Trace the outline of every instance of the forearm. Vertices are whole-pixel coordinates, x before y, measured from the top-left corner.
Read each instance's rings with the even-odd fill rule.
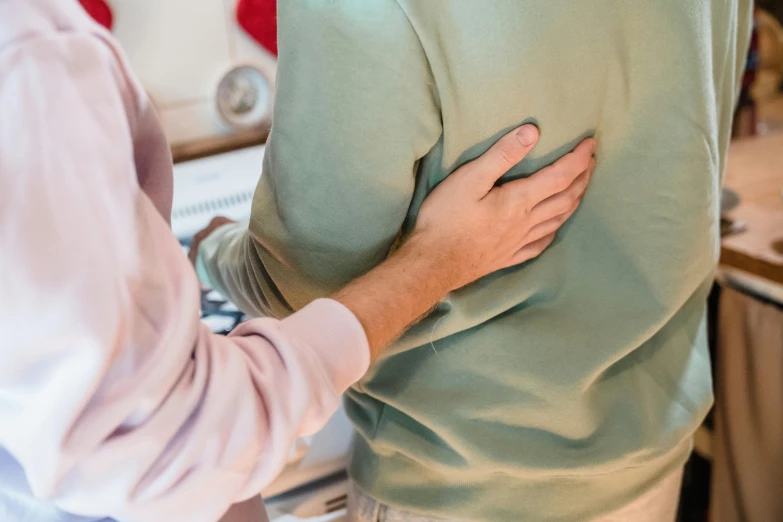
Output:
[[[386,261],[365,275],[357,279],[331,297],[341,303],[355,315],[364,328],[369,343],[372,361],[376,360],[386,347],[437,304],[453,287],[457,277],[447,260],[436,254],[437,249],[425,244],[415,235]]]
[[[370,359],[364,332],[355,317],[338,302],[320,300],[283,321],[261,319],[245,322],[229,337],[213,335],[199,320],[199,288],[180,247],[152,200],[138,188],[139,156],[166,146],[157,121],[151,134],[138,138],[148,147],[134,149],[133,128],[136,91],[104,40],[74,31],[29,39],[0,53],[0,114],[16,134],[0,133],[0,179],[7,194],[17,194],[2,210],[24,234],[0,233],[0,292],[4,297],[0,309],[0,445],[24,471],[23,480],[36,495],[68,512],[131,521],[186,520],[196,522],[217,520],[230,504],[257,494],[283,466],[295,437],[317,430],[339,406],[340,394],[364,374]],[[166,175],[166,164],[148,170],[150,176]]]

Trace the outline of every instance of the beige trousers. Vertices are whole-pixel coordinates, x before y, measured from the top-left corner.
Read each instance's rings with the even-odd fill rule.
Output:
[[[683,473],[681,469],[667,478],[655,488],[627,506],[611,514],[598,519],[594,522],[675,522],[676,518]],[[453,519],[446,519],[417,514],[383,505],[361,492],[353,483],[349,491],[348,515],[347,522],[458,522]]]

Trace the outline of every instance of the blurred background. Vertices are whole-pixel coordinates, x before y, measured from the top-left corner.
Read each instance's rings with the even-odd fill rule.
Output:
[[[680,510],[682,522],[783,522],[783,248],[783,0],[757,0],[755,31],[734,124],[734,141],[730,149],[723,201],[721,264],[710,303],[710,324],[717,404],[696,438],[695,451],[687,470]],[[83,0],[84,7],[117,36],[162,118],[176,164],[173,228],[186,250],[189,238],[217,214],[240,220],[248,217],[252,195],[260,173],[265,140],[272,121],[276,60],[275,0]],[[343,412],[338,412],[322,433],[298,442],[291,452],[289,467],[265,493],[273,520],[339,520],[345,505],[344,464],[352,432]],[[233,305],[211,291],[202,297],[203,318],[215,332],[227,333],[244,319]]]

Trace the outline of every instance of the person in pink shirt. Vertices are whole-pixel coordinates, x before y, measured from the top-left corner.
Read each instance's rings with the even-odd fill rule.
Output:
[[[386,262],[328,299],[318,300],[285,320],[257,319],[244,323],[229,337],[213,335],[199,320],[199,285],[191,266],[169,228],[172,193],[172,168],[169,147],[150,103],[113,38],[88,18],[76,0],[0,0],[0,340],[0,520],[54,522],[111,518],[126,521],[216,521],[233,504],[253,497],[280,472],[294,438],[317,431],[337,408],[342,391],[359,379],[385,347],[448,293],[490,272],[534,258],[551,242],[563,219],[540,213],[538,204],[553,197],[577,203],[585,189],[591,162],[591,146],[527,178],[496,187],[498,178],[533,148],[539,134],[534,126],[523,126],[501,139],[489,152],[444,181],[424,205],[414,234]]]

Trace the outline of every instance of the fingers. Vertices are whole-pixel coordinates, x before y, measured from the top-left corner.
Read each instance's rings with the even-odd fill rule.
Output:
[[[558,231],[567,220],[572,216],[579,206],[596,164],[595,158],[590,157],[588,168],[575,178],[570,186],[542,201],[534,207],[529,216],[530,222],[535,223],[525,236],[526,245],[516,252],[506,267],[517,265],[539,256],[554,240]],[[567,168],[579,167],[578,162]]]
[[[196,234],[195,234],[188,253],[188,258],[195,267],[197,261],[198,251],[200,244],[206,235],[204,230]]]
[[[535,222],[541,223],[566,213],[575,209],[584,194],[595,166],[595,160],[592,159],[588,169],[577,177],[575,181],[564,191],[549,197],[534,207],[531,213],[531,219]]]
[[[512,183],[525,186],[524,197],[530,209],[554,195],[567,190],[581,174],[587,170],[590,164],[595,147],[595,139],[589,138],[582,141],[572,152],[565,155],[552,165],[541,170],[527,178]]]
[[[527,234],[526,239],[529,242],[533,242],[557,232],[560,228],[574,213],[579,206],[580,200],[577,200],[571,207],[561,214],[553,217],[534,226]]]
[[[195,266],[198,255],[198,250],[201,242],[215,230],[225,224],[234,223],[234,221],[222,216],[215,216],[210,222],[207,227],[195,234],[188,253],[188,257],[193,265]]]
[[[517,252],[512,258],[505,268],[517,265],[538,257],[542,253],[549,247],[556,237],[555,232],[548,235],[528,244]]]
[[[460,171],[465,171],[463,175],[468,175],[476,177],[476,185],[481,192],[480,197],[482,197],[492,189],[499,178],[522,160],[536,144],[539,136],[539,130],[532,124],[526,124],[506,134],[484,154],[472,162],[458,170],[454,175],[460,175]]]

